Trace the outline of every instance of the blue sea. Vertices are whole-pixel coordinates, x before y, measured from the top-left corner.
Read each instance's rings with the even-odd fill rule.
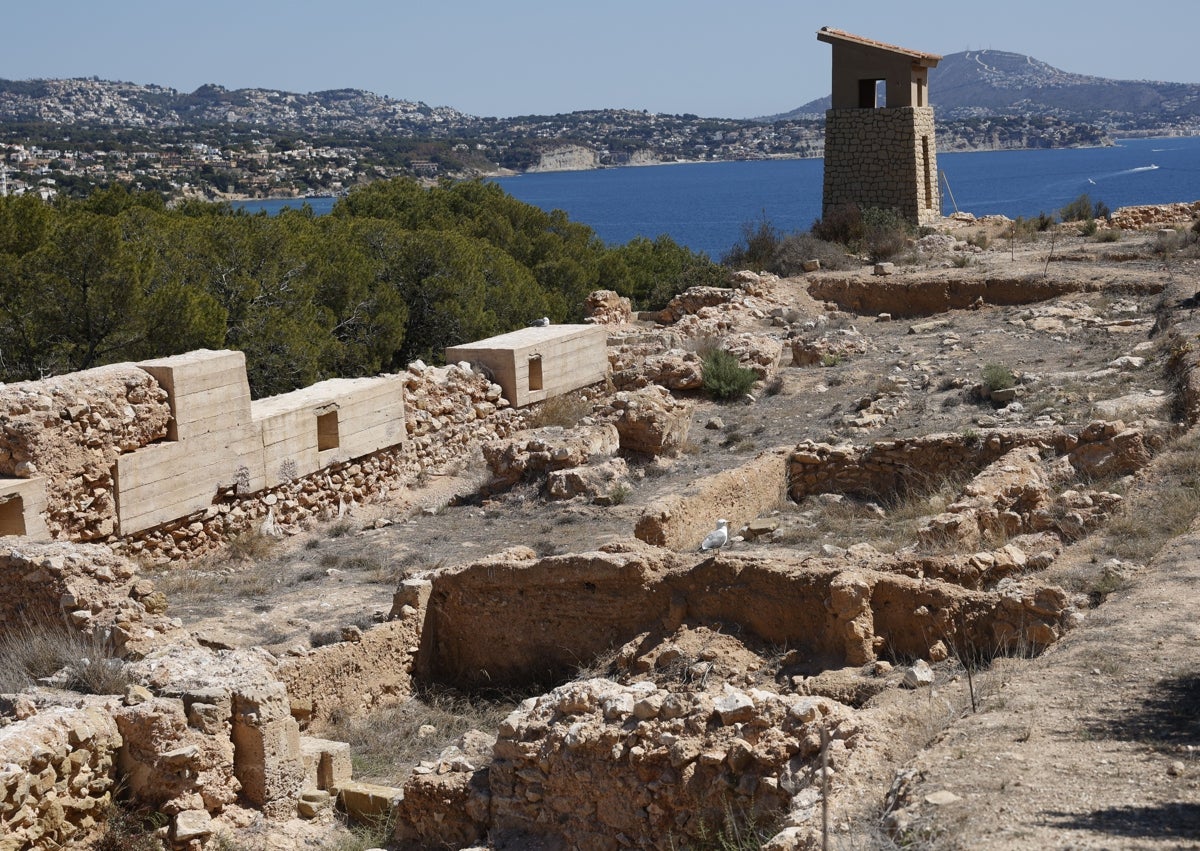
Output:
[[[586,171],[530,174],[495,179],[512,196],[545,209],[563,209],[573,220],[589,225],[608,244],[622,244],[637,236],[653,238],[665,233],[681,244],[718,260],[741,236],[743,225],[766,218],[782,231],[807,230],[820,215],[824,161],[812,159],[643,166]],[[939,153],[938,164],[950,186],[942,185],[943,212],[966,211],[978,215],[1037,216],[1040,212],[1053,213],[1084,193],[1114,209],[1124,206],[1200,200],[1200,137],[1121,140],[1116,146],[1100,148],[956,153]],[[248,209],[275,212],[284,206],[296,206],[302,201],[266,201],[241,204]],[[335,199],[321,198],[309,201],[316,213],[327,213]]]

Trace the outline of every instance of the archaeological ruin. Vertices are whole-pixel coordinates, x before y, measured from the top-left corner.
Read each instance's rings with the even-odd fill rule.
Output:
[[[644,849],[885,847],[950,837],[974,847],[1054,847],[1062,837],[1021,790],[1060,776],[1026,769],[1046,750],[1081,777],[1080,761],[1117,760],[1156,801],[1191,793],[1197,774],[1183,738],[1152,744],[1074,713],[1093,691],[1118,705],[1143,672],[1178,678],[1195,637],[1186,585],[1197,580],[1195,423],[1200,411],[1194,258],[1164,252],[1161,229],[1195,210],[1118,210],[1149,230],[1125,235],[1119,253],[1064,226],[1054,242],[1002,243],[1009,220],[944,220],[890,276],[817,268],[791,279],[741,270],[723,286],[687,289],[659,311],[636,313],[615,292],[592,293],[587,324],[532,327],[447,349],[445,367],[415,362],[397,374],[331,381],[253,401],[241,352],[206,350],[0,387],[0,851],[154,842],[173,851],[330,847],[348,836],[391,849]],[[926,108],[922,73],[938,59],[824,30],[835,51],[835,113],[883,78],[913,93],[905,121]],[[749,394],[720,404],[704,395],[704,356],[724,349],[757,380]],[[1018,812],[1028,840],[988,810],[965,810],[975,797]],[[712,552],[698,547],[718,517],[730,521],[730,543]],[[24,648],[53,645],[48,662],[25,668]],[[1101,841],[1106,826],[1086,824],[1071,835]],[[914,216],[932,199],[915,181]],[[1057,806],[1084,807],[1055,787]]]

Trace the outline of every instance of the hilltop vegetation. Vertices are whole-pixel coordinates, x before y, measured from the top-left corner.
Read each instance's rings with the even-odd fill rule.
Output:
[[[418,357],[439,362],[443,347],[512,330],[544,315],[556,322],[579,321],[585,296],[597,288],[614,289],[640,303],[723,278],[722,268],[663,237],[608,249],[588,227],[513,199],[494,184],[470,182],[425,189],[411,180],[382,181],[349,194],[329,216],[316,217],[309,211],[286,211],[277,216],[241,214],[227,205],[190,202],[169,211],[157,193],[130,193],[119,187],[51,205],[29,196],[0,200],[0,381],[22,380],[203,348],[234,348],[246,353],[251,388],[256,396],[274,395],[330,377],[363,375],[398,369]]]

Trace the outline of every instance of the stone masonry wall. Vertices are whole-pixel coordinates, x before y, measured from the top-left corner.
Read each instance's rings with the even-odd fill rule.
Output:
[[[892,108],[828,110],[826,116],[823,215],[842,205],[855,204],[861,208],[874,207],[896,210],[907,219],[918,224],[931,224],[942,216],[937,168],[933,109],[929,107],[896,107]],[[923,138],[928,140],[928,164],[925,160]]]
[[[523,416],[508,405],[499,387],[484,376],[456,366],[430,367],[417,361],[404,374],[406,441],[362,458],[350,459],[255,493],[218,492],[204,509],[126,538],[116,535],[117,510],[113,495],[112,468],[119,454],[134,451],[165,437],[171,414],[165,390],[144,369],[125,363],[61,377],[0,387],[0,474],[18,478],[43,477],[46,482],[46,525],[51,538],[105,542],[119,551],[160,561],[196,556],[270,519],[285,530],[336,515],[343,507],[382,497],[426,474],[441,473],[461,463],[477,442],[507,436],[521,426]]]
[[[0,851],[18,851],[22,849],[56,849],[88,839],[103,821],[114,787],[113,765],[122,740],[113,717],[97,706],[78,709],[52,708],[0,728]]]
[[[117,364],[48,379],[0,386],[0,475],[26,479],[39,476],[45,479],[47,510],[46,525],[52,537],[84,541],[103,539],[115,532],[116,518],[111,471],[118,454],[138,449],[165,436],[171,414],[166,393],[147,372],[131,364]]]

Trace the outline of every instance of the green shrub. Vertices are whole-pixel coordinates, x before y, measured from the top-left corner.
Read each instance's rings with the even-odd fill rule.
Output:
[[[736,269],[749,269],[753,271],[761,271],[770,270],[782,241],[782,235],[763,213],[758,222],[747,222],[742,224],[742,238],[720,259],[723,265]]]
[[[1058,214],[1061,219],[1066,222],[1075,221],[1082,221],[1093,218],[1093,207],[1090,197],[1085,193],[1079,196],[1060,210]]]
[[[869,208],[862,213],[865,234],[864,247],[871,261],[876,262],[885,261],[899,254],[906,246],[914,231],[913,225],[893,209]]]
[[[1098,224],[1094,218],[1086,218],[1080,232],[1082,236],[1089,237],[1094,236],[1098,230]]]
[[[830,209],[823,218],[815,221],[810,229],[813,236],[823,241],[840,244],[849,247],[861,245],[865,232],[862,213],[856,204],[847,204]]]
[[[1006,389],[1016,386],[1015,376],[1010,369],[1002,364],[994,363],[989,363],[982,368],[982,383],[989,392]]]
[[[1118,228],[1107,228],[1096,233],[1096,242],[1109,243],[1119,241],[1123,235],[1122,231]]]
[[[757,375],[751,370],[742,368],[735,356],[721,349],[716,349],[705,355],[702,361],[702,380],[704,388],[713,399],[726,400],[739,398],[749,392],[757,379]]]

